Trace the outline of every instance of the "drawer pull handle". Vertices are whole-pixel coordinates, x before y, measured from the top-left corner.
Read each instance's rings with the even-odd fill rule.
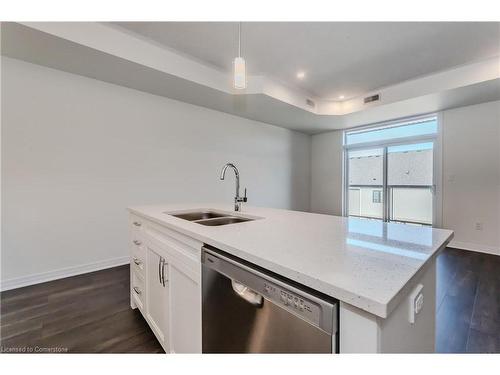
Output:
[[[137,287],[135,287],[133,288],[136,294],[140,295],[142,293],[140,289]]]
[[[139,246],[143,243],[142,242],[138,240],[134,240],[133,243],[138,246]]]
[[[140,266],[142,263],[141,261],[134,257],[133,260],[136,265]]]
[[[142,226],[141,225],[141,223],[136,221],[134,221],[133,224],[138,227]]]

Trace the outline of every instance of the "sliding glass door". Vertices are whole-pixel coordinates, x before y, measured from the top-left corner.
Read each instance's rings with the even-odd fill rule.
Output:
[[[425,142],[427,143],[411,144],[387,147],[387,178],[388,200],[388,220],[409,223],[433,225],[433,142]]]
[[[352,150],[348,151],[348,215],[360,217],[382,219],[384,218],[383,200],[383,172],[384,174],[383,166],[384,150],[379,147],[374,149]]]
[[[390,124],[345,132],[344,139],[345,157],[344,180],[344,215],[350,216],[422,225],[435,225],[436,192],[435,159],[435,150],[437,130],[437,117],[428,117],[402,123]]]

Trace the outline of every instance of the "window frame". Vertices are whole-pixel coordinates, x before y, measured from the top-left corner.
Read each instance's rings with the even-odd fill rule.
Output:
[[[348,170],[348,155],[349,151],[366,149],[381,148],[384,150],[383,177],[384,182],[383,187],[383,201],[388,203],[387,174],[387,147],[412,144],[427,142],[433,142],[433,190],[434,194],[433,205],[433,227],[442,227],[442,112],[437,113],[430,113],[368,124],[346,129],[343,132],[343,140],[342,187],[342,215],[348,218],[348,191],[349,187]],[[436,133],[383,140],[347,145],[346,137],[349,132],[356,131],[366,131],[386,127],[395,126],[426,119],[435,117],[437,125]],[[389,217],[389,205],[384,203],[385,207],[382,221],[387,222]]]
[[[372,192],[372,203],[382,203],[382,199],[383,191],[377,190],[374,189]]]

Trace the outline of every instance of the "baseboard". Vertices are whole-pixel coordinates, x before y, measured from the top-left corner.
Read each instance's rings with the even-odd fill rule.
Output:
[[[46,272],[15,278],[5,280],[0,282],[0,291],[4,291],[18,288],[41,283],[54,280],[105,269],[126,264],[130,261],[130,256],[124,256],[100,261],[72,267],[63,268],[52,271]]]
[[[473,251],[490,254],[495,255],[499,255],[500,257],[500,248],[491,246],[480,245],[472,243],[463,242],[457,241],[452,240],[449,244],[448,247],[450,247],[464,250]]]

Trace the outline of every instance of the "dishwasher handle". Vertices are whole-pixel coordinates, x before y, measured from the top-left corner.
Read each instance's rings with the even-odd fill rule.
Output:
[[[231,281],[233,291],[240,297],[255,307],[260,308],[263,306],[263,297],[259,294],[243,284],[233,279]]]

